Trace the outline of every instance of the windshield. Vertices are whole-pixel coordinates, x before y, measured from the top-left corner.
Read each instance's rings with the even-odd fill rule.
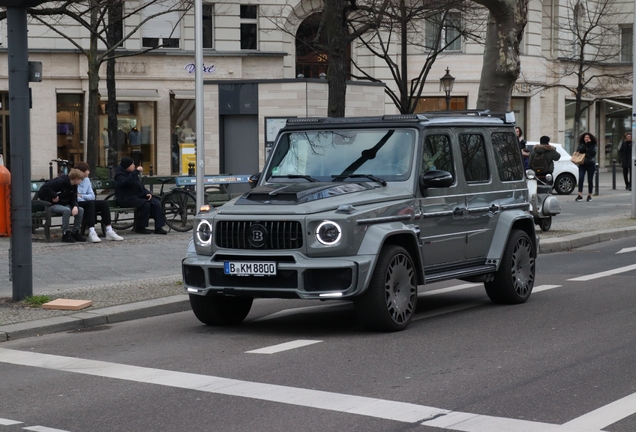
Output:
[[[282,134],[272,157],[265,179],[270,182],[296,182],[317,181],[324,182],[361,181],[371,181],[366,176],[371,176],[389,182],[406,181],[410,176],[416,132],[409,129],[341,129],[304,132],[291,132]]]

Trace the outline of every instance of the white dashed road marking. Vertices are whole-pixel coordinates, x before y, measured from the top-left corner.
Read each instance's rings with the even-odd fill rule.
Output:
[[[7,426],[12,425],[21,424],[22,422],[8,419],[0,418],[0,425]]]
[[[626,272],[636,270],[636,264],[628,266],[622,267],[611,270],[606,271],[592,274],[575,278],[568,279],[568,281],[587,281],[609,276]]]
[[[33,426],[31,427],[24,427],[23,429],[28,431],[39,432],[68,432],[68,431],[52,428],[41,426]]]
[[[230,379],[218,377],[134,366],[31,352],[18,351],[0,348],[0,362],[88,375],[192,390],[217,394],[255,399],[372,417],[410,423],[417,423],[449,430],[469,432],[567,432],[599,431],[590,428],[590,424],[605,423],[610,424],[630,415],[629,404],[632,414],[636,409],[636,404],[628,400],[621,404],[622,408],[603,411],[603,421],[595,421],[599,416],[592,412],[589,418],[585,418],[586,426],[582,427],[502,418],[458,412],[427,406],[374,398]],[[58,430],[38,426],[27,430],[41,432],[63,432]]]
[[[636,251],[636,247],[631,247],[627,248],[624,248],[617,252],[615,253],[617,254],[626,253]]]
[[[323,341],[317,340],[298,340],[294,341],[283,343],[272,346],[249,351],[245,353],[264,354],[272,354],[284,351],[306,346],[322,342]]]

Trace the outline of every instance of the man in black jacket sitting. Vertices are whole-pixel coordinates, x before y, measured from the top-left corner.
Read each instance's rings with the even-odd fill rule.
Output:
[[[136,167],[133,160],[128,157],[123,157],[120,164],[116,169],[114,179],[116,200],[118,205],[124,207],[136,207],[139,211],[135,232],[142,234],[151,234],[153,231],[147,229],[150,217],[154,218],[155,224],[154,234],[168,234],[162,227],[166,224],[165,223],[160,203],[142,184],[140,177],[142,170],[142,166]]]
[[[61,175],[44,183],[38,192],[38,199],[52,203],[50,212],[62,215],[62,242],[73,243],[77,241],[82,242],[87,241],[80,233],[84,209],[78,206],[77,195],[77,186],[82,182],[84,175],[79,169],[71,169],[68,175]],[[70,220],[70,216],[74,216],[74,224],[72,232],[69,230]]]

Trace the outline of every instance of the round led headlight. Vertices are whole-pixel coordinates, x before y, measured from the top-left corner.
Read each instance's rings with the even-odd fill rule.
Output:
[[[212,227],[209,221],[204,219],[199,222],[196,229],[195,235],[197,240],[199,244],[203,246],[207,246],[211,244],[212,236]]]
[[[342,233],[340,226],[336,223],[331,221],[324,221],[317,226],[316,233],[316,237],[319,242],[324,245],[330,246],[335,244],[341,239]]]

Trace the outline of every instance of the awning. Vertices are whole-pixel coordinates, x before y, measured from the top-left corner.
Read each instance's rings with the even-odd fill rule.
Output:
[[[195,90],[171,90],[170,92],[172,96],[174,99],[189,100],[194,100],[195,98]]]
[[[153,89],[116,89],[116,101],[157,101],[161,99],[159,95],[157,90]],[[100,97],[101,101],[108,101],[107,91],[106,89],[100,89]]]

